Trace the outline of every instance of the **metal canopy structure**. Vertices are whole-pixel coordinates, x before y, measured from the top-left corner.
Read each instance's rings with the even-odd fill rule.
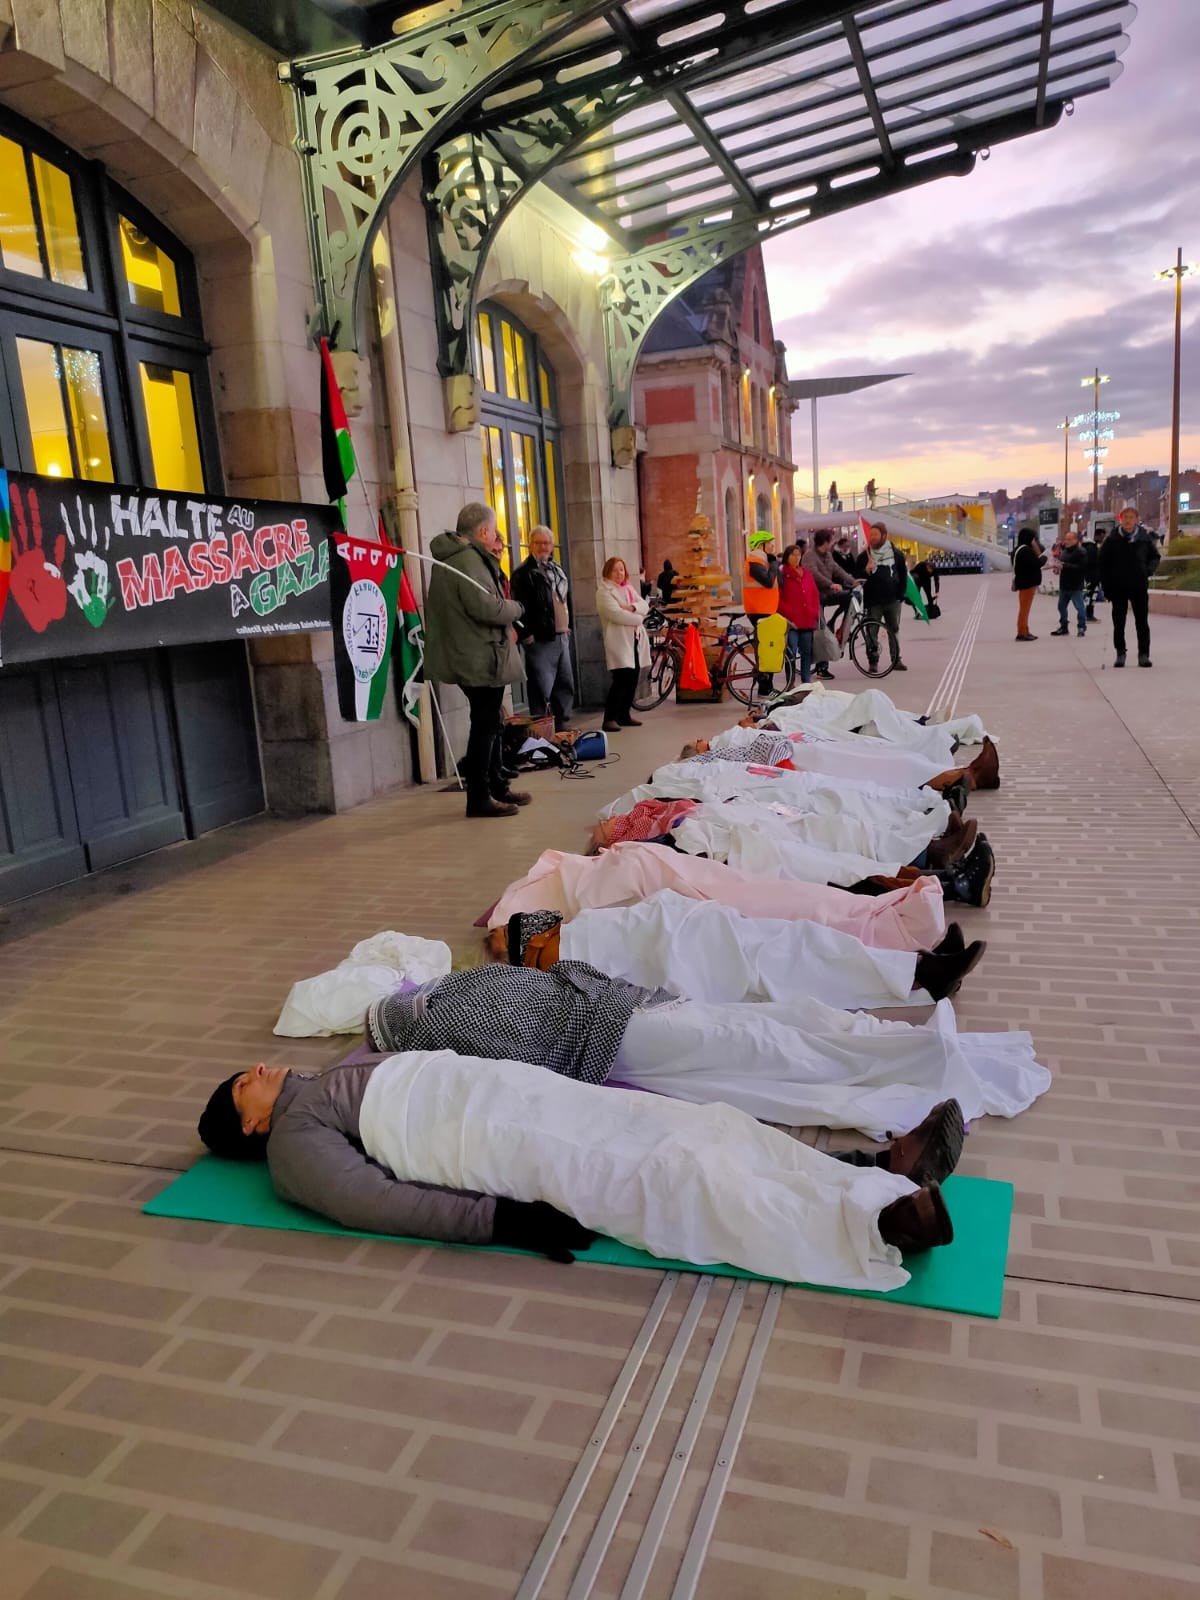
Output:
[[[614,424],[626,423],[632,370],[648,327],[666,303],[720,260],[794,227],[943,176],[966,174],[987,147],[1053,125],[1074,100],[1112,83],[1136,9],[1128,0],[626,0],[619,4],[564,0],[447,0],[407,12],[372,4],[340,8],[339,25],[352,12],[377,39],[386,14],[392,34],[381,43],[297,59],[281,72],[295,87],[322,325],[343,347],[356,345],[356,315],[373,236],[396,190],[420,165],[434,256],[442,373],[448,377],[472,370],[471,314],[476,282],[498,226],[533,185],[545,181],[600,229],[608,268],[603,281]]]

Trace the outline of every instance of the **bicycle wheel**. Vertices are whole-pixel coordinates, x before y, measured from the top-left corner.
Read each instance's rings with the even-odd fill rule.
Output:
[[[656,708],[674,692],[680,671],[681,659],[678,653],[671,649],[663,648],[654,652],[648,665],[640,672],[636,691],[632,703],[634,708],[641,711],[649,711]]]
[[[759,676],[756,646],[747,640],[736,648],[725,659],[723,679],[732,696],[747,706],[756,698],[760,700],[768,698],[772,694],[789,691],[795,679],[795,662],[787,659],[780,671],[770,675],[770,689],[761,692],[758,687]],[[785,685],[782,691],[779,686],[781,679]]]
[[[894,670],[894,661],[891,653],[890,640],[883,623],[863,618],[850,631],[847,641],[847,652],[856,669],[864,675],[880,678],[888,675]],[[881,644],[887,644],[886,650],[881,650]]]

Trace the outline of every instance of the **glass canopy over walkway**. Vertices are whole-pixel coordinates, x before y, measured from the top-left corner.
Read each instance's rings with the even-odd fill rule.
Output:
[[[433,251],[442,374],[449,379],[472,371],[471,311],[479,274],[498,227],[533,185],[547,183],[594,224],[610,366],[612,423],[626,424],[632,369],[649,326],[665,304],[719,261],[791,228],[943,176],[964,175],[990,146],[1054,125],[1075,100],[1112,84],[1136,8],[1126,0],[627,0],[621,4],[555,0],[450,0],[417,8],[291,0],[263,9],[250,0],[224,0],[219,8],[290,58],[280,72],[294,86],[321,320],[335,344],[354,347],[372,238],[398,188],[420,169]]]

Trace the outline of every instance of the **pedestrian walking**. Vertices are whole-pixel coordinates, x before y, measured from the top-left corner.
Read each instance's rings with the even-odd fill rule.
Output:
[[[493,507],[472,502],[461,509],[454,530],[435,537],[429,549],[435,561],[427,594],[425,674],[432,681],[459,685],[470,705],[470,733],[462,765],[469,817],[506,817],[531,800],[530,794],[511,790],[501,771],[501,729],[505,688],[525,676],[513,627],[522,617],[522,605],[507,597],[507,582],[497,551],[503,547]]]
[[[631,713],[640,670],[649,663],[650,645],[642,622],[649,608],[630,582],[625,562],[615,556],[605,562],[596,594],[598,614],[601,622],[606,662],[611,674],[603,721],[604,732],[616,732],[626,727],[642,725]]]
[[[554,554],[554,537],[551,528],[541,524],[530,531],[528,557],[514,571],[511,582],[512,597],[522,605],[524,614],[518,631],[524,652],[530,708],[534,718],[553,714],[556,731],[562,732],[569,724],[574,702],[574,682],[570,651],[571,625],[568,578]]]
[[[1111,606],[1115,658],[1113,667],[1124,668],[1126,659],[1126,621],[1128,612],[1132,610],[1136,634],[1139,667],[1151,668],[1148,611],[1148,583],[1160,563],[1160,551],[1156,539],[1139,521],[1136,507],[1128,504],[1120,513],[1117,527],[1107,534],[1098,556],[1098,577],[1105,596]]]
[[[779,571],[779,613],[788,623],[786,651],[789,660],[799,660],[801,683],[812,682],[814,631],[820,619],[820,602],[818,589],[812,573],[803,567],[800,545],[793,545],[786,550]]]
[[[1087,624],[1086,588],[1088,562],[1079,533],[1069,529],[1062,537],[1059,559],[1060,563],[1058,603],[1059,626],[1050,636],[1065,636],[1069,634],[1068,613],[1073,605],[1076,612],[1077,637],[1085,637]]]
[[[1041,583],[1042,570],[1048,560],[1039,543],[1036,530],[1031,527],[1024,527],[1019,531],[1014,555],[1012,588],[1018,595],[1017,642],[1032,642],[1037,638],[1029,630],[1029,621],[1033,597]]]

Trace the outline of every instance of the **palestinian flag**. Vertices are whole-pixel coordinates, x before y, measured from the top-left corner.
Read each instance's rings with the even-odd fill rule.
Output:
[[[398,653],[400,673],[400,709],[403,716],[415,727],[419,726],[421,687],[424,681],[424,645],[423,626],[416,600],[406,573],[401,565],[398,605],[398,622],[399,628]],[[381,513],[379,519],[379,540],[381,544],[389,544]]]
[[[904,598],[907,603],[911,605],[920,620],[929,623],[930,620],[924,599],[911,573],[907,577],[906,591]]]
[[[342,533],[330,534],[329,574],[336,677],[340,712],[346,722],[378,719],[386,694],[403,569],[401,552],[389,544],[356,539]]]
[[[338,503],[343,530],[346,522],[345,498],[348,484],[356,469],[355,455],[340,390],[335,377],[327,340],[323,336],[320,340],[321,370],[321,435],[323,475],[329,501]]]
[[[10,582],[12,559],[9,489],[7,472],[0,470],[0,619],[2,619]]]

